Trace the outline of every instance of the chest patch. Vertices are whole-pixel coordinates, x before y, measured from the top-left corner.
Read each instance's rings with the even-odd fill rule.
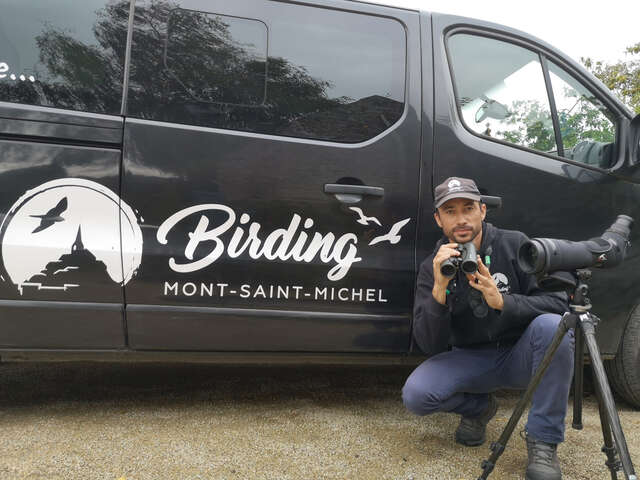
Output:
[[[500,293],[510,293],[511,288],[510,287],[508,278],[505,274],[501,273],[493,273],[492,277]]]

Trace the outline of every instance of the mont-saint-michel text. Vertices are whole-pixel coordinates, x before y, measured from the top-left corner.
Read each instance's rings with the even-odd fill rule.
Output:
[[[163,293],[165,296],[206,297],[213,297],[217,298],[234,297],[245,299],[301,300],[325,301],[332,302],[381,303],[388,303],[382,289],[368,288],[352,288],[329,286],[323,286],[305,287],[297,285],[249,284],[233,285],[224,283],[187,282],[171,281],[164,281]]]

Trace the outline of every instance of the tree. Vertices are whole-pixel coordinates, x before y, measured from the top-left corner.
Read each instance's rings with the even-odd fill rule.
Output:
[[[640,114],[640,42],[627,48],[625,53],[631,57],[628,61],[622,61],[612,64],[605,63],[604,61],[595,61],[589,57],[585,58],[581,58],[582,63],[598,78],[610,89],[628,106],[637,113]]]

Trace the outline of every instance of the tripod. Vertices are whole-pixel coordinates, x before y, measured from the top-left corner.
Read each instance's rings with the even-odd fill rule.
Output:
[[[608,381],[604,369],[595,337],[595,328],[600,319],[590,313],[591,305],[589,298],[587,281],[591,278],[591,271],[587,269],[576,270],[577,281],[565,284],[575,287],[569,312],[564,314],[550,345],[549,345],[541,362],[514,410],[498,441],[491,444],[491,456],[482,462],[483,473],[477,480],[485,480],[493,470],[496,462],[504,451],[507,443],[548,367],[564,336],[570,328],[574,328],[575,338],[574,408],[572,428],[582,430],[583,366],[584,345],[586,345],[590,358],[595,381],[595,387],[604,442],[602,450],[607,458],[605,463],[610,472],[612,480],[617,480],[617,472],[622,468],[627,480],[637,480]]]

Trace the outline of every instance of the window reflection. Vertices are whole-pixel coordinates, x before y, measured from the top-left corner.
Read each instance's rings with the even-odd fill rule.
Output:
[[[280,3],[268,9],[270,18],[248,19],[182,9],[179,2],[153,0],[136,2],[134,25],[128,114],[142,118],[255,132],[347,142],[359,142],[370,138],[391,127],[403,114],[405,92],[406,34],[401,24],[391,19],[292,4]],[[103,0],[43,2],[32,0],[0,0],[0,100],[100,113],[117,114],[121,108],[124,64],[130,1]]]
[[[80,2],[72,0],[61,0],[54,2],[45,2],[34,0],[0,0],[0,100],[10,102],[53,107],[99,113],[118,114],[121,107],[122,84],[129,1],[87,0]]]
[[[557,149],[552,120],[542,67],[538,55],[533,52],[509,43],[483,37],[461,34],[450,37],[448,44],[455,80],[459,104],[464,122],[468,127],[477,133],[521,146],[549,153],[557,154]]]
[[[136,4],[129,99],[129,114],[142,118],[263,133],[347,142],[363,141],[389,128],[401,117],[404,107],[406,42],[404,28],[393,20],[290,4],[277,4],[269,18],[249,19],[178,9],[179,3],[153,1]]]
[[[565,156],[575,161],[603,168],[611,166],[613,162],[613,154],[615,138],[615,117],[590,91],[563,70],[551,62],[549,68],[550,77],[556,105]]]

